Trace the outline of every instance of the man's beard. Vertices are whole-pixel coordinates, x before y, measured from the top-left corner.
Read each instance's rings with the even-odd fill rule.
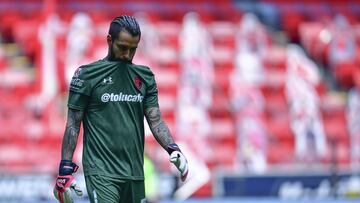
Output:
[[[113,42],[110,47],[109,53],[110,51],[109,60],[114,61],[122,61],[128,63],[132,63],[132,60],[128,60],[124,59],[115,58],[115,55],[113,51]]]

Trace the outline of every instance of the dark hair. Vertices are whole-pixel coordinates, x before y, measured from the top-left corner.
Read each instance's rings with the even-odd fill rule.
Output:
[[[134,36],[141,36],[141,33],[139,25],[135,18],[131,16],[124,15],[114,18],[110,25],[109,32],[110,36],[111,34],[112,39],[116,39],[117,38],[120,31],[125,30]]]

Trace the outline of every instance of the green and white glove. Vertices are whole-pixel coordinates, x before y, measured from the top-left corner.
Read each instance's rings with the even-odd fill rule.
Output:
[[[185,181],[187,177],[188,173],[188,164],[187,160],[184,155],[179,148],[177,144],[173,143],[168,145],[167,152],[169,153],[170,157],[170,162],[172,162],[177,168],[180,172],[182,182],[183,181]]]

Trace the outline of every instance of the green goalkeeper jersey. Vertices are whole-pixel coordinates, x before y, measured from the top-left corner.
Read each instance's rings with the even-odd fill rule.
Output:
[[[75,72],[71,81],[68,104],[69,109],[84,110],[83,127],[84,131],[83,150],[83,166],[85,175],[103,175],[111,177],[135,180],[144,180],[143,165],[144,143],[144,110],[149,107],[158,107],[158,100],[156,83],[153,74],[149,68],[144,66],[136,65],[122,61],[111,61],[104,59],[87,65],[82,66]]]

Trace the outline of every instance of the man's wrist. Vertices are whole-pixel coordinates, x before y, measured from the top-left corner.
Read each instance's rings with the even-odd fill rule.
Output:
[[[76,164],[69,160],[61,160],[59,168],[59,175],[62,176],[67,175],[71,175],[72,173],[76,172],[79,167]]]
[[[172,152],[177,151],[181,152],[180,148],[179,147],[176,143],[172,143],[168,145],[166,151],[167,151],[170,156]]]

